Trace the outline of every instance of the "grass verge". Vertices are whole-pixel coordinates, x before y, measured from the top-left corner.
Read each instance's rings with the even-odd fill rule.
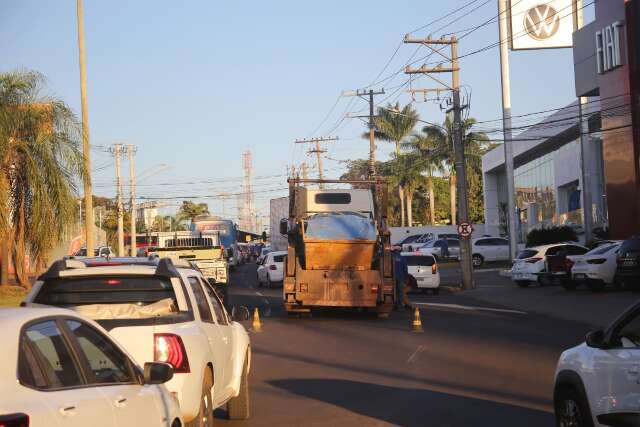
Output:
[[[23,300],[27,294],[26,290],[24,288],[17,286],[4,286],[0,288],[0,307],[15,307],[19,305]]]

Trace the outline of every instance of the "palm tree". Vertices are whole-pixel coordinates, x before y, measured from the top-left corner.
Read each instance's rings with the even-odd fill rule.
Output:
[[[402,141],[411,134],[418,121],[418,113],[412,108],[411,104],[407,104],[401,110],[399,102],[394,105],[389,103],[386,107],[379,107],[377,110],[377,115],[374,119],[375,131],[375,137],[384,141],[390,142],[395,144],[395,155],[400,156],[400,148]],[[404,202],[405,196],[403,186],[399,184],[398,192],[401,208],[401,225],[405,226],[405,207]],[[369,135],[367,133],[362,136],[368,139]]]
[[[443,165],[449,177],[450,192],[451,224],[456,224],[456,183],[455,162],[454,139],[454,126],[450,116],[447,116],[442,126],[434,125],[425,126],[422,130],[423,135],[432,141],[435,147],[433,152],[434,158]],[[476,122],[474,118],[468,118],[462,122],[462,130],[463,142],[465,149],[465,155],[468,163],[481,161],[481,157],[490,145],[489,137],[484,133],[480,132],[472,132],[471,129]]]
[[[196,203],[189,201],[184,201],[177,215],[178,222],[189,219],[192,223],[196,217],[200,215],[205,215],[209,214],[208,205],[205,203]]]
[[[19,283],[24,286],[29,287],[28,272],[25,267],[27,258],[39,269],[44,267],[51,250],[61,240],[65,227],[73,223],[76,217],[77,187],[83,176],[83,160],[80,148],[80,128],[74,113],[60,100],[40,95],[44,82],[44,75],[31,71],[0,72],[0,234],[6,242],[6,254],[2,260],[2,269],[8,268],[8,257],[13,261]]]
[[[409,227],[413,226],[413,195],[424,178],[422,174],[425,167],[424,162],[420,155],[415,153],[401,154],[394,159],[396,175],[398,182],[398,186],[404,188],[406,199],[406,204],[407,224]]]

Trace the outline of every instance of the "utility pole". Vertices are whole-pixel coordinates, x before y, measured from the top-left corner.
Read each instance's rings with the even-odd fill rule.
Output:
[[[454,136],[455,167],[457,178],[457,187],[459,223],[466,223],[470,224],[467,195],[467,187],[466,164],[464,148],[464,137],[462,133],[462,110],[468,106],[461,106],[460,95],[459,69],[458,58],[458,39],[454,36],[448,39],[444,38],[436,40],[428,39],[412,39],[406,36],[403,42],[422,44],[445,59],[451,65],[448,67],[438,66],[434,68],[429,68],[425,65],[417,69],[411,69],[408,65],[404,73],[411,74],[424,74],[439,83],[447,87],[452,93],[452,107],[448,112],[453,112]],[[463,289],[472,289],[476,287],[474,283],[470,236],[466,237],[460,236],[460,262],[462,271]],[[431,74],[436,73],[451,73],[452,81],[451,87]],[[436,49],[431,45],[449,45],[451,50],[450,57],[440,51],[444,48]]]
[[[295,140],[294,143],[309,143],[314,144],[314,148],[308,151],[309,154],[316,153],[316,162],[318,170],[318,176],[320,180],[324,179],[323,173],[322,154],[326,152],[326,150],[322,150],[320,144],[322,142],[333,142],[338,140],[338,137],[322,137],[318,138],[313,138],[309,139]],[[324,189],[324,183],[319,184],[320,189]]]
[[[369,105],[369,116],[349,116],[352,117],[368,117],[369,137],[369,179],[373,179],[376,175],[375,166],[375,152],[376,148],[375,143],[375,131],[374,96],[385,94],[384,88],[378,91],[372,89],[368,90],[360,90],[343,92],[343,96],[357,96],[368,101]]]
[[[306,162],[303,162],[302,165],[302,175],[304,180],[309,179],[308,174],[308,166]]]
[[[123,148],[122,144],[114,144],[112,151],[115,157],[116,178],[117,194],[116,209],[117,223],[118,256],[125,256],[124,245],[124,235],[123,212],[123,202],[122,197],[123,197],[121,173],[121,157]]]
[[[507,186],[507,221],[510,246],[510,259],[515,259],[517,250],[517,240],[518,242],[515,199],[514,166],[514,161],[512,135],[511,104],[510,92],[509,49],[507,41],[508,35],[508,24],[509,14],[507,12],[507,0],[498,0],[499,18],[499,32],[501,75],[502,101],[503,111],[503,142],[505,162],[505,174]]]
[[[84,175],[83,182],[85,209],[85,237],[87,250],[87,254],[91,254],[94,249],[94,225],[92,195],[91,164],[88,114],[86,79],[85,44],[84,42],[84,19],[83,0],[77,0],[77,15],[78,37],[81,97],[82,130]]]
[[[136,223],[135,193],[135,184],[134,161],[134,155],[137,148],[133,145],[128,145],[127,147],[129,162],[130,184],[130,205],[131,209],[130,220],[130,255],[133,257],[137,256],[137,246]]]

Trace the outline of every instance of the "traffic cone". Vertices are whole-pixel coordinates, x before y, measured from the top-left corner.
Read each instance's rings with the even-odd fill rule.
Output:
[[[263,331],[262,330],[262,322],[261,322],[258,308],[256,307],[254,311],[254,314],[252,323],[253,331],[258,333]]]
[[[414,311],[414,319],[412,325],[412,331],[415,332],[423,332],[423,329],[419,309],[416,307]]]

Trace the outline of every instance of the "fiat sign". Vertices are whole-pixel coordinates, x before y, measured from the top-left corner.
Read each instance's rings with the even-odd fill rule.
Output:
[[[515,50],[572,47],[572,34],[576,28],[576,22],[574,18],[576,11],[576,0],[511,0],[509,5],[510,39],[510,48]]]

